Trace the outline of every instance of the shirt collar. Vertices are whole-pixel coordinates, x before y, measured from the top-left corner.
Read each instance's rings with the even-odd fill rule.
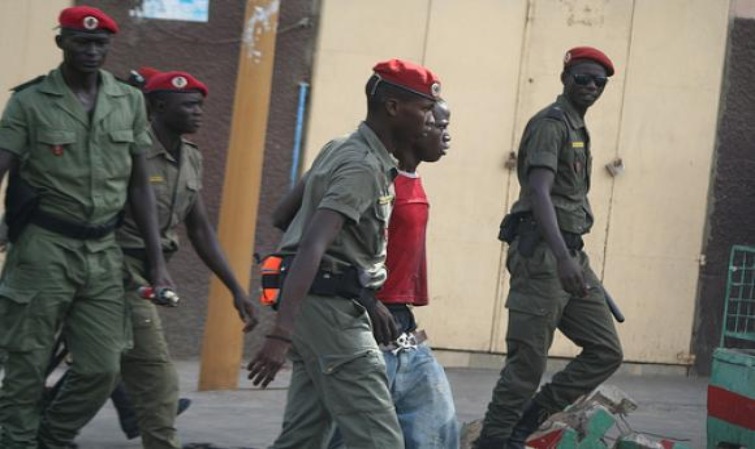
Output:
[[[62,74],[61,68],[59,67],[50,72],[41,86],[41,90],[47,93],[63,96],[68,88]],[[117,81],[113,75],[108,72],[103,70],[99,70],[100,92],[110,96],[121,96],[127,94],[126,86]]]
[[[377,158],[381,165],[382,171],[388,176],[391,181],[395,178],[398,173],[398,161],[385,147],[381,141],[371,128],[363,121],[359,126],[358,131],[359,135],[366,141],[370,150]]]
[[[558,95],[556,102],[559,106],[561,106],[566,115],[567,119],[573,128],[577,129],[584,128],[585,124],[583,119],[579,113],[567,99],[564,95]]]

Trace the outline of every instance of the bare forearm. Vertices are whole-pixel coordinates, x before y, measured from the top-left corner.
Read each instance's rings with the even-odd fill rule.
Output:
[[[195,230],[189,229],[188,236],[197,254],[204,263],[223,283],[233,294],[243,294],[245,289],[241,287],[228,262],[218,240],[216,233],[210,226],[203,226]]]
[[[544,189],[537,188],[533,190],[531,198],[533,207],[533,214],[538,224],[549,247],[557,259],[562,259],[568,256],[569,252],[559,229],[554,205],[553,204],[549,192]]]
[[[286,333],[292,333],[294,328],[296,318],[300,309],[302,303],[310,289],[318,270],[319,265],[326,248],[316,244],[300,247],[292,262],[286,281],[280,295],[281,301],[281,306],[276,321],[276,327]]]
[[[532,196],[533,210],[533,214],[538,224],[549,247],[558,260],[568,256],[568,250],[558,227],[555,209],[549,194],[545,192],[534,191]]]

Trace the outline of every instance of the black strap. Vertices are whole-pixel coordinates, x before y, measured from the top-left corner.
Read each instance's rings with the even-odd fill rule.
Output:
[[[358,270],[354,267],[347,267],[343,271],[335,272],[323,269],[319,269],[315,277],[309,290],[310,294],[322,296],[337,296],[351,299],[355,299],[360,297],[364,289],[359,281]],[[280,288],[282,287],[294,256],[284,256],[280,274],[265,274],[261,276],[261,288]]]
[[[538,226],[531,212],[526,212],[520,213],[515,218],[513,223],[508,224],[514,230],[511,236],[511,240],[522,235],[534,233],[538,236],[538,241],[542,239]],[[582,236],[579,234],[567,231],[560,230],[566,246],[569,250],[582,250],[584,247],[584,242]],[[503,227],[506,221],[505,219],[501,226]]]
[[[362,294],[363,288],[359,280],[357,269],[353,267],[351,267],[340,273],[336,273],[328,271],[319,270],[310,288],[309,293],[322,296],[338,296],[351,299],[358,298]]]
[[[106,222],[99,225],[93,226],[71,222],[51,215],[37,208],[31,216],[31,223],[49,231],[71,238],[82,240],[98,239],[106,236],[112,233],[120,224],[122,220],[122,213],[118,214]]]

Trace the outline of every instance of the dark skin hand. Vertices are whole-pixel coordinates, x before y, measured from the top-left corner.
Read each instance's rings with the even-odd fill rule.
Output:
[[[571,256],[558,227],[555,210],[550,195],[555,176],[553,171],[543,168],[534,168],[528,173],[528,184],[532,193],[533,214],[549,247],[557,259],[558,274],[563,288],[568,292],[578,297],[585,297],[587,293],[587,286],[584,279],[584,275],[581,267],[575,258]]]
[[[258,324],[253,303],[239,283],[226,259],[215,231],[210,222],[202,198],[198,197],[188,214],[185,221],[188,236],[196,252],[203,261],[232,293],[234,305],[244,325],[243,332],[249,332]],[[152,129],[160,142],[178,161],[182,157],[181,153],[182,135],[194,133],[199,129],[202,120],[204,97],[200,92],[190,91],[189,92],[173,93],[162,96],[160,100],[152,103],[153,116]]]
[[[188,236],[196,252],[202,260],[224,284],[231,292],[233,296],[234,306],[238,312],[241,319],[244,323],[243,332],[250,332],[258,323],[253,303],[236,279],[225,257],[214,229],[210,223],[202,198],[198,198],[185,220],[186,227]]]
[[[302,304],[313,282],[324,254],[341,230],[346,220],[344,216],[332,210],[320,209],[313,216],[303,235],[299,248],[293,260],[284,286],[280,293],[280,302],[281,306],[277,315],[275,325],[270,335],[279,338],[267,338],[262,348],[248,365],[249,377],[255,386],[267,387],[284,363],[287,352],[290,347],[296,319]],[[394,326],[392,335],[397,334],[392,316],[382,304],[378,303],[370,315],[375,320],[373,324],[374,328],[386,328],[385,319]]]

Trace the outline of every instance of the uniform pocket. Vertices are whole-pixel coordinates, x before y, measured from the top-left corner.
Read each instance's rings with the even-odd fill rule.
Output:
[[[337,414],[358,413],[384,410],[394,407],[387,386],[387,380],[384,362],[379,350],[374,349],[348,355],[326,356],[320,357],[320,365],[324,378],[325,396],[329,398],[333,411]]]
[[[343,302],[336,307],[332,307],[333,321],[341,330],[354,329],[359,329],[371,331],[366,309],[355,301],[343,298],[338,299]]]
[[[35,325],[32,314],[33,310],[32,301],[39,294],[38,290],[27,287],[23,288],[9,286],[4,281],[0,288],[0,347],[13,351],[23,352],[43,347],[42,343],[35,340]]]
[[[129,144],[134,142],[134,137],[133,130],[122,130],[114,131],[110,132],[110,138],[112,142],[117,143],[129,143]]]

